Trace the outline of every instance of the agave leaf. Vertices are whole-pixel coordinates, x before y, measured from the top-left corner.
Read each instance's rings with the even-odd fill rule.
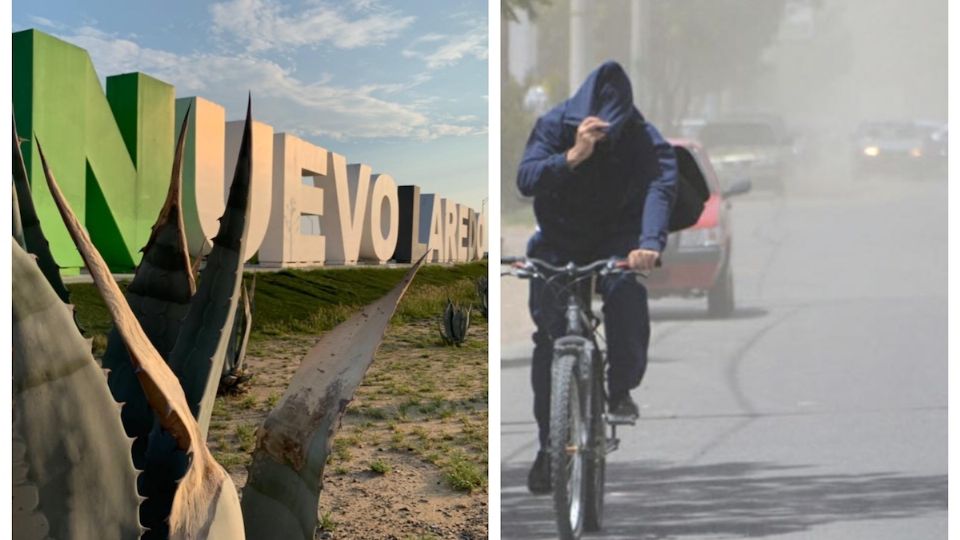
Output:
[[[138,538],[142,531],[136,515],[140,502],[136,487],[137,473],[129,456],[130,442],[123,430],[117,405],[110,396],[105,376],[90,352],[90,346],[74,324],[71,311],[58,297],[32,257],[17,244],[12,242],[12,350],[14,424],[13,429],[13,528],[17,538]]]
[[[441,323],[441,337],[445,343],[455,345],[459,347],[465,340],[469,324],[470,312],[470,308],[464,309],[458,305],[454,305],[448,297],[448,302],[445,309]]]
[[[206,263],[198,289],[191,299],[176,342],[168,357],[169,364],[178,379],[193,418],[197,420],[201,441],[205,439],[238,305],[243,267],[242,256],[248,218],[251,169],[251,108],[248,100],[247,119],[235,173],[224,215],[220,219],[220,229],[213,241],[213,248],[205,259]],[[163,433],[156,424],[149,436],[143,474],[141,478],[141,493],[148,498],[141,511],[143,523],[153,529],[151,537],[166,537],[166,515],[174,513],[175,497],[179,496],[179,479],[186,473],[188,461],[185,456],[175,450],[176,444],[170,434]]]
[[[484,318],[488,318],[488,280],[485,276],[477,279],[476,286],[477,292],[480,302],[480,309],[481,313]]]
[[[209,451],[177,378],[151,343],[124,298],[106,264],[75,216],[51,173],[38,142],[38,149],[48,186],[69,232],[112,317],[115,326],[126,344],[134,370],[149,404],[162,427],[189,457],[186,471],[178,486],[169,516],[169,524],[172,538],[243,538],[243,526],[235,486],[226,472],[213,458]],[[63,537],[90,538],[111,537],[102,533]],[[102,476],[109,467],[105,467],[97,472]],[[137,513],[135,509],[127,514],[135,517]],[[214,536],[212,531],[216,531],[224,536]],[[95,501],[98,497],[86,497]]]
[[[12,157],[13,181],[17,194],[18,207],[26,250],[37,257],[37,262],[43,274],[51,285],[56,293],[64,303],[69,303],[69,292],[62,280],[58,266],[53,257],[47,240],[43,232],[34,204],[26,168],[14,119],[13,124],[13,153]]]
[[[237,314],[232,331],[232,335],[229,343],[224,365],[223,373],[221,377],[219,393],[229,390],[247,380],[243,373],[246,352],[252,327],[252,297],[255,290],[256,278],[254,273],[251,290],[244,285],[241,292],[241,301],[237,309]]]
[[[16,185],[11,184],[12,194],[11,208],[12,220],[12,234],[14,239],[21,248],[25,248],[26,243],[25,242],[22,223],[20,215],[19,206],[16,189]]]
[[[218,233],[213,240],[213,248],[207,257],[200,285],[190,304],[188,313],[182,324],[180,334],[170,356],[170,363],[181,382],[190,407],[200,426],[202,436],[206,435],[229,342],[239,300],[243,269],[243,252],[249,215],[250,188],[252,171],[251,108],[248,100],[246,122],[234,177]]]
[[[250,288],[244,287],[243,300],[243,325],[240,331],[238,346],[234,360],[234,371],[244,372],[245,357],[252,329],[255,287],[256,287],[256,274],[254,274]]]
[[[453,306],[452,302],[449,298],[445,308],[441,323],[441,333],[444,341],[448,344],[454,343],[453,317]]]
[[[143,250],[143,257],[125,294],[127,302],[150,341],[165,360],[175,342],[196,286],[191,270],[181,210],[182,162],[189,108],[181,127],[175,154],[167,196],[147,243]],[[109,370],[108,383],[115,400],[123,404],[122,418],[127,434],[135,439],[132,451],[134,463],[138,468],[143,469],[148,436],[154,424],[154,418],[133,369],[126,346],[118,330],[114,328],[109,335],[106,349],[102,361],[103,367]]]
[[[196,282],[199,275],[200,267],[204,257],[203,250],[203,246],[201,246],[200,251],[197,256],[193,261],[191,265],[191,274]]]
[[[260,430],[242,499],[243,515],[248,538],[256,540],[280,538],[312,540],[317,526],[318,500],[322,485],[323,469],[342,415],[372,361],[392,314],[423,261],[422,257],[394,289],[324,335],[305,357],[279,403],[269,414]]]

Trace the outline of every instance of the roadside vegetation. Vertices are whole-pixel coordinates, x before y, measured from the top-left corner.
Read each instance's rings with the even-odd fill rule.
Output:
[[[326,530],[350,528],[353,490],[338,487],[359,482],[384,482],[380,490],[397,490],[398,500],[407,500],[420,485],[434,486],[422,498],[444,497],[443,492],[484,501],[487,483],[487,322],[476,311],[463,347],[444,346],[438,322],[448,300],[465,305],[478,305],[475,280],[487,274],[486,262],[452,266],[423,266],[398,308],[374,362],[345,413],[326,468],[324,494],[321,501]],[[217,397],[207,440],[217,460],[230,472],[238,486],[245,484],[246,468],[256,443],[256,427],[277,403],[306,352],[315,344],[318,337],[391,289],[403,275],[406,269],[350,268],[257,273],[254,322],[246,363],[251,378],[239,393]],[[110,327],[110,318],[92,284],[69,285],[81,325],[102,353]],[[413,537],[434,529],[412,527]],[[471,505],[460,500],[457,507]]]

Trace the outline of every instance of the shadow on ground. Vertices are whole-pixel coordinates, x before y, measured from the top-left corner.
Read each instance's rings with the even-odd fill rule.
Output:
[[[769,313],[767,309],[756,307],[738,307],[731,315],[720,318],[710,316],[705,307],[689,306],[680,307],[674,306],[669,307],[652,305],[650,311],[650,317],[652,322],[674,321],[686,321],[709,320],[723,321],[728,320],[744,320],[764,317]]]
[[[768,463],[731,462],[711,465],[673,466],[667,463],[609,463],[604,530],[591,536],[602,538],[630,538],[643,539],[706,536],[756,537],[806,531],[816,526],[836,522],[904,518],[947,510],[947,475],[909,476],[889,472],[862,474],[822,474],[807,466],[780,466]],[[556,538],[551,497],[532,497],[526,491],[525,482],[528,464],[502,467],[501,480],[504,491],[501,498],[503,538]]]

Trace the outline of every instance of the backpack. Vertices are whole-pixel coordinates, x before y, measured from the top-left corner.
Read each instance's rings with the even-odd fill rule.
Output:
[[[710,191],[706,181],[694,157],[689,150],[681,146],[674,146],[678,164],[677,196],[671,212],[669,223],[669,231],[673,232],[688,228],[696,224],[704,210],[704,206],[710,195]]]

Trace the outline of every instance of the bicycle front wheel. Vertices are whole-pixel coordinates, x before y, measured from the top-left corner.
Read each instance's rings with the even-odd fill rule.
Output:
[[[585,459],[588,446],[589,432],[585,416],[585,401],[577,371],[578,362],[575,356],[565,355],[554,359],[552,373],[550,431],[550,450],[552,485],[559,536],[562,540],[579,539],[583,529],[584,515],[584,479]]]
[[[594,358],[591,382],[592,388],[589,401],[590,405],[589,414],[585,416],[589,419],[589,451],[585,458],[584,530],[588,532],[596,532],[602,529],[605,481],[606,437],[606,425],[603,417],[604,411],[604,367],[601,358]]]

